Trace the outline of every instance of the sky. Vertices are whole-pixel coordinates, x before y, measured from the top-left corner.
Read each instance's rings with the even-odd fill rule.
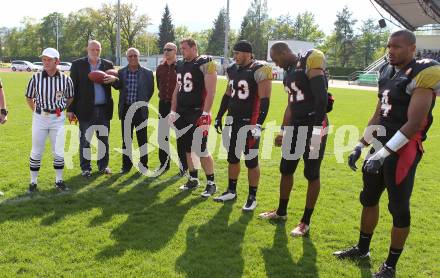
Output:
[[[190,31],[198,31],[213,27],[213,22],[221,8],[226,6],[226,0],[148,0],[121,0],[121,3],[132,3],[138,7],[138,12],[146,14],[151,18],[152,25],[148,26],[147,32],[157,32],[164,9],[166,3],[169,6],[174,25],[179,26],[184,25],[188,27]],[[309,11],[314,13],[316,21],[324,32],[328,34],[332,31],[337,12],[342,10],[345,5],[352,11],[353,15],[360,22],[368,18],[372,18],[377,20],[381,18],[369,0],[274,0],[267,0],[269,16],[273,18],[289,13],[292,17],[301,12]],[[13,1],[2,1],[2,14],[0,18],[0,27],[12,27],[21,25],[21,21],[25,16],[39,19],[52,12],[59,12],[67,15],[71,12],[86,7],[98,8],[104,3],[117,3],[117,0],[108,0],[104,1],[98,0],[55,0],[15,0]],[[230,0],[230,7],[231,29],[239,30],[241,22],[252,0]],[[376,5],[379,10],[386,18],[390,18],[389,14]]]

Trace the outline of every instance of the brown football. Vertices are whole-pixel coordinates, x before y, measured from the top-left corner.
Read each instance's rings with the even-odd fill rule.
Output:
[[[95,83],[102,84],[103,84],[104,78],[107,74],[105,72],[98,70],[96,71],[91,71],[88,75],[89,80],[90,80]]]
[[[108,75],[112,75],[116,77],[118,77],[118,71],[115,69],[110,69],[104,72]]]

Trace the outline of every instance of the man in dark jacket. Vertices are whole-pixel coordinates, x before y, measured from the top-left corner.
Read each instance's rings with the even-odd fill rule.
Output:
[[[88,54],[87,57],[79,58],[72,63],[70,76],[74,85],[75,97],[68,109],[68,121],[79,120],[80,138],[80,164],[82,172],[82,176],[89,177],[91,173],[91,154],[90,143],[95,131],[98,141],[98,168],[101,173],[107,174],[111,174],[111,170],[108,166],[109,160],[109,146],[108,139],[110,127],[110,122],[113,112],[113,101],[111,93],[111,84],[118,80],[116,76],[108,75],[104,80],[104,84],[95,83],[88,79],[88,73],[98,70],[103,71],[113,69],[113,65],[110,61],[100,58],[101,48],[101,44],[95,40],[91,40],[88,44],[87,50]]]
[[[139,170],[144,174],[148,168],[147,141],[147,126],[137,129],[140,125],[147,121],[148,117],[148,108],[145,102],[148,103],[154,91],[154,77],[152,71],[141,66],[139,62],[140,51],[135,48],[129,48],[126,53],[128,62],[128,65],[118,71],[119,80],[116,85],[120,92],[119,98],[118,113],[121,122],[123,147],[123,156],[122,167],[120,173],[123,174],[129,172],[132,167],[132,148],[133,128],[136,128],[136,133],[139,149],[140,147],[140,157]]]

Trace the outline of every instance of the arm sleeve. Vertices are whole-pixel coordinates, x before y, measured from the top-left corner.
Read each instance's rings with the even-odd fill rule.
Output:
[[[270,104],[269,98],[261,98],[260,101],[259,116],[257,120],[257,124],[261,125],[263,124],[268,113],[269,107],[269,102]]]
[[[328,101],[327,88],[326,90],[325,78],[323,75],[319,75],[314,77],[310,80],[311,90],[315,100],[314,104],[314,108],[315,116],[314,125],[318,125],[318,126],[322,125],[322,123],[325,117],[327,108]]]

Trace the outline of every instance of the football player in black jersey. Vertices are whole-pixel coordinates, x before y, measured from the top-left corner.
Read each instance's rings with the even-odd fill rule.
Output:
[[[207,185],[205,190],[202,194],[203,197],[208,197],[216,192],[216,186],[214,180],[214,165],[212,157],[207,148],[208,129],[211,123],[211,109],[216,89],[217,76],[216,71],[216,65],[210,56],[199,56],[196,42],[192,38],[185,39],[180,42],[180,49],[183,59],[176,62],[177,84],[172,99],[171,111],[169,117],[170,124],[175,126],[178,130],[182,131],[183,134],[177,138],[179,144],[185,148],[189,172],[190,175],[188,181],[179,188],[182,190],[188,190],[197,188],[200,184],[199,182],[197,169],[195,169],[193,162],[196,154],[200,158],[201,164],[207,178]]]
[[[215,198],[214,201],[223,202],[236,199],[237,195],[236,188],[238,178],[240,171],[240,157],[243,152],[245,156],[245,164],[248,169],[249,192],[247,200],[243,207],[243,211],[253,211],[257,204],[256,197],[260,174],[258,159],[258,154],[259,142],[261,135],[262,126],[267,115],[269,107],[269,100],[271,92],[272,69],[268,66],[253,59],[252,54],[252,45],[247,41],[240,41],[234,45],[233,49],[235,63],[227,69],[228,85],[222,100],[220,108],[216,118],[214,126],[219,134],[222,130],[222,117],[228,109],[228,128],[223,131],[229,134],[229,142],[223,142],[227,145],[228,155],[228,175],[229,179],[228,188],[222,195]]]
[[[291,190],[293,186],[293,176],[302,155],[304,162],[304,175],[308,182],[307,198],[303,216],[300,222],[291,232],[291,236],[303,236],[309,232],[310,221],[320,190],[320,168],[324,153],[326,142],[326,128],[328,124],[327,115],[328,96],[327,89],[327,81],[324,75],[325,65],[325,56],[321,51],[314,49],[307,51],[304,55],[296,56],[285,42],[277,42],[270,48],[270,55],[275,64],[284,69],[285,73],[283,82],[288,96],[288,104],[285,111],[282,130],[275,140],[276,146],[283,146],[283,156],[280,163],[281,176],[279,205],[277,210],[261,213],[259,217],[265,219],[278,219],[283,220],[287,219],[287,207]]]
[[[374,277],[394,277],[397,262],[409,233],[410,223],[410,199],[414,183],[416,168],[423,154],[422,141],[426,140],[426,134],[432,122],[432,111],[435,101],[435,93],[440,91],[440,64],[430,59],[416,61],[414,57],[416,48],[416,39],[414,34],[407,30],[400,30],[391,34],[388,41],[389,62],[380,70],[378,102],[374,113],[362,138],[349,157],[349,166],[356,171],[356,162],[361,154],[361,150],[372,143],[373,147],[363,164],[363,189],[360,195],[360,201],[363,206],[360,227],[360,237],[357,245],[344,250],[335,252],[334,255],[341,259],[352,259],[367,258],[371,255],[369,248],[371,239],[379,218],[379,199],[385,188],[388,193],[388,208],[392,216],[393,222],[391,233],[391,241],[388,257]]]

